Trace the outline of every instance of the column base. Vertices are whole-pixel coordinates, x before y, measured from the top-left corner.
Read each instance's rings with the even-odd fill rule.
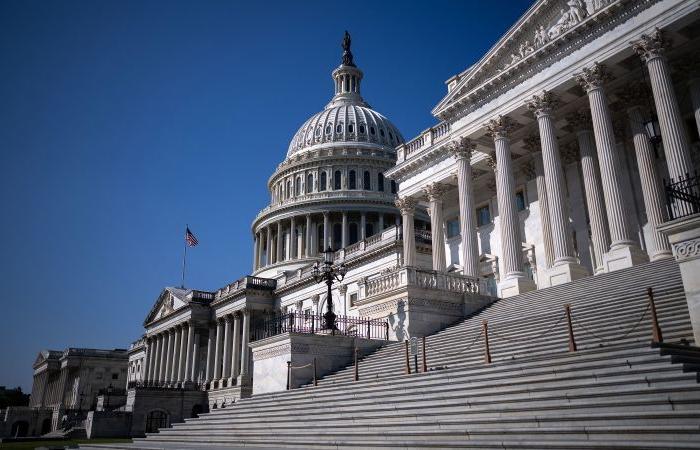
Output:
[[[554,286],[567,283],[590,275],[587,269],[581,265],[575,262],[563,262],[552,267],[545,272],[546,281],[548,286]]]
[[[605,272],[611,272],[635,266],[636,265],[648,262],[649,260],[648,256],[637,246],[623,246],[611,250],[603,255],[603,264]]]
[[[501,298],[506,298],[537,289],[536,283],[532,280],[528,278],[523,274],[522,276],[512,276],[511,278],[507,278],[501,281],[498,285],[498,296]]]
[[[671,250],[669,249],[667,250],[659,250],[653,253],[654,254],[649,254],[649,257],[650,261],[658,261],[660,260],[673,258],[673,254]]]

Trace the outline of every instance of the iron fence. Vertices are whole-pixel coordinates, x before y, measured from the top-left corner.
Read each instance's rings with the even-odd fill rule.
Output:
[[[292,312],[286,314],[270,317],[258,323],[251,333],[251,341],[255,341],[284,333],[323,334],[328,334],[359,337],[361,338],[387,340],[389,339],[389,325],[385,320],[356,317],[337,316],[334,330],[327,330],[324,316],[307,312]]]
[[[668,183],[665,179],[664,181],[667,207],[670,221],[671,220],[695,214],[700,213],[700,177],[696,171],[694,175],[686,174],[686,177],[674,182],[672,178]]]

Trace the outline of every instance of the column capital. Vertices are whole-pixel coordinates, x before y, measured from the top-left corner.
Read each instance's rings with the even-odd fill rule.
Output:
[[[558,97],[550,91],[545,90],[540,94],[533,95],[531,99],[526,102],[526,107],[538,118],[542,116],[551,115],[553,110],[560,104]]]
[[[322,212],[324,219],[329,217],[330,213],[329,211],[323,211],[323,214]]]
[[[495,140],[500,139],[504,139],[508,138],[508,134],[512,131],[515,125],[515,121],[508,116],[498,115],[497,117],[488,121],[484,126],[487,131],[487,135]]]
[[[583,68],[582,71],[574,75],[575,79],[583,89],[587,92],[600,88],[605,84],[614,78],[610,73],[606,65],[595,62],[592,66]]]
[[[225,323],[231,323],[233,319],[232,315],[230,314],[228,314],[223,317]]]
[[[417,201],[411,197],[401,197],[403,198],[398,198],[395,202],[396,207],[399,209],[402,215],[413,215],[415,211],[415,207],[417,206]]]
[[[565,119],[575,132],[584,131],[590,131],[593,129],[592,120],[589,111],[585,110],[581,110],[574,112],[570,113],[565,116]]]
[[[642,61],[647,62],[653,59],[663,56],[666,49],[670,48],[672,41],[664,36],[664,33],[659,28],[655,28],[651,33],[641,35],[640,39],[630,42],[631,45],[634,51],[641,57]]]
[[[454,155],[456,159],[465,159],[469,160],[471,158],[472,154],[476,147],[476,144],[470,139],[465,137],[461,137],[455,139],[447,145],[450,152]]]
[[[435,182],[427,185],[423,189],[423,191],[431,202],[436,202],[442,201],[444,195],[447,191],[447,187],[440,183]]]
[[[301,311],[303,306],[303,301],[300,300],[295,302],[295,307],[297,311]]]
[[[347,285],[341,284],[339,285],[338,286],[338,290],[341,295],[345,295],[347,291]]]

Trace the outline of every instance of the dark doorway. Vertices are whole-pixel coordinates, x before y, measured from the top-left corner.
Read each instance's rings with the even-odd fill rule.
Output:
[[[146,433],[153,433],[158,432],[159,428],[164,428],[168,426],[168,415],[163,411],[156,410],[149,413],[146,420]]]
[[[28,427],[29,425],[27,421],[21,421],[23,420],[15,422],[12,426],[11,431],[11,436],[16,437],[26,437],[28,432]]]
[[[49,418],[45,418],[42,422],[41,431],[41,435],[43,435],[49,433],[51,430],[51,419]]]

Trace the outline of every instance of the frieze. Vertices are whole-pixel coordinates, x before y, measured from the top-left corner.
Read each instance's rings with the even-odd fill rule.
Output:
[[[677,261],[681,261],[686,259],[690,259],[700,257],[700,239],[694,239],[686,241],[677,243],[673,245],[673,253]]]

